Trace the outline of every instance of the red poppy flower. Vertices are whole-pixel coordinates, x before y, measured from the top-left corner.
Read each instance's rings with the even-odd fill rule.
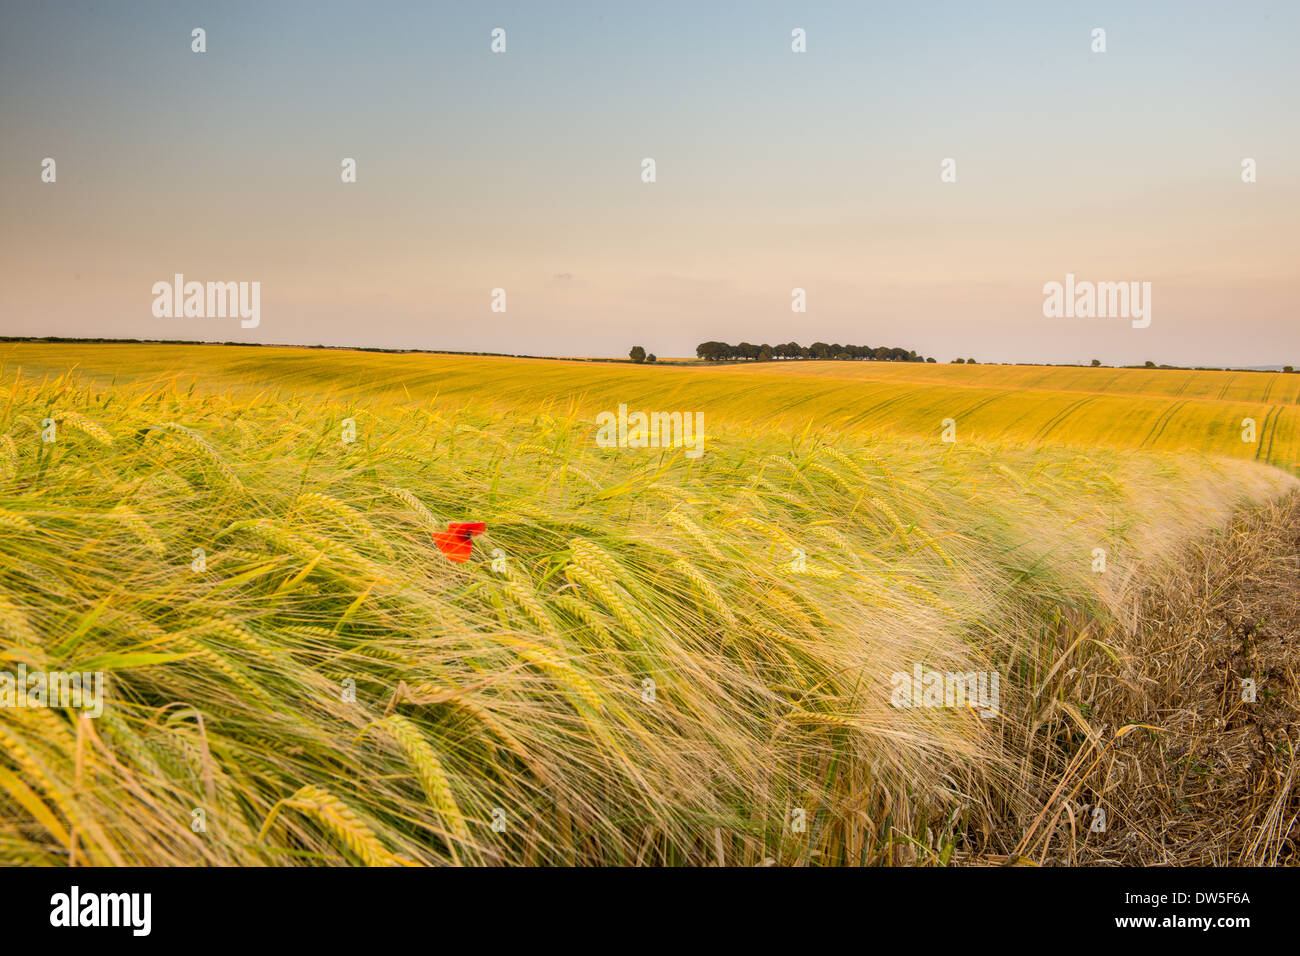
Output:
[[[486,531],[486,524],[482,522],[450,522],[447,532],[434,532],[432,536],[434,543],[452,562],[462,563],[468,559],[472,552],[472,538]]]

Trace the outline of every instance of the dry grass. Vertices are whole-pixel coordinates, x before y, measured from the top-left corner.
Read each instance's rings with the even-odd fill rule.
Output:
[[[1112,627],[1105,638],[1118,660],[1095,652],[1072,655],[1067,662],[1082,675],[1076,700],[1082,713],[1066,772],[1039,781],[1053,790],[1042,817],[1017,849],[1045,862],[1141,865],[1266,866],[1297,863],[1297,820],[1300,816],[1296,751],[1300,737],[1300,496],[1294,496],[1237,519],[1227,531],[1199,540],[1144,589],[1128,618]],[[1105,813],[1105,830],[1092,831],[1093,807]],[[1243,679],[1256,681],[1255,701],[1243,700]]]

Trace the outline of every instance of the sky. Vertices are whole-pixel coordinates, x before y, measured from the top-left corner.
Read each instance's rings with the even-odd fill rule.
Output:
[[[623,355],[636,343],[664,357],[690,355],[703,340],[899,345],[942,360],[1260,365],[1300,364],[1300,4],[1293,2],[942,3],[606,2],[99,2],[0,2],[0,334],[194,339],[595,356]],[[180,273],[187,281],[260,282],[259,326],[244,329],[237,318],[155,317],[153,285]],[[1136,329],[1126,318],[1046,318],[1044,284],[1076,280],[1151,283],[1150,326]],[[193,28],[206,30],[206,53],[191,51]],[[356,182],[341,181],[343,158],[356,159]],[[493,29],[505,29],[506,52],[491,52]],[[805,289],[806,312],[792,312],[792,289]],[[806,53],[791,51],[793,29],[806,31]],[[955,160],[956,182],[941,181],[943,160]],[[55,159],[55,182],[42,182],[43,159]],[[1241,181],[1245,158],[1255,160],[1256,182]],[[644,158],[655,160],[655,182],[642,182]],[[1105,52],[1093,52],[1093,29],[1105,29]],[[505,311],[493,311],[494,289],[505,289]]]

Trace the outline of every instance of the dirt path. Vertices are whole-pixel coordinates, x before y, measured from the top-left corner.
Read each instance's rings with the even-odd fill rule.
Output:
[[[1034,862],[1097,865],[1300,865],[1300,644],[1300,494],[1276,505],[1241,517],[1225,532],[1192,547],[1183,566],[1148,585],[1134,619],[1105,638],[1120,659],[1096,683],[1096,692],[1084,706],[1092,726],[1109,728],[1074,752],[1072,769],[1056,776],[1066,784],[1050,805],[1050,835]]]

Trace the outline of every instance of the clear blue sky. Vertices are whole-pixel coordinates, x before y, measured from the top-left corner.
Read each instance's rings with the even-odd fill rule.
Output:
[[[662,355],[689,354],[702,339],[898,344],[944,359],[973,354],[985,360],[1299,364],[1300,222],[1300,4],[1286,3],[545,3],[5,3],[0,16],[0,332],[403,346],[567,354],[622,354],[635,341]],[[1069,272],[1094,280],[1153,282],[1153,325],[1140,331],[1121,321],[1044,319],[1042,285]],[[150,287],[179,271],[189,279],[262,282],[262,325],[154,318]],[[790,313],[791,288],[807,289],[808,314]],[[340,183],[342,158],[358,160],[358,183]],[[491,28],[507,29],[507,53],[490,53]],[[1242,158],[1256,158],[1259,182],[1240,183]],[[808,53],[790,52],[791,28],[807,30]],[[958,182],[940,183],[939,162],[956,158]],[[40,182],[40,161],[56,158],[58,183]],[[656,159],[658,182],[640,182],[641,158]],[[207,53],[190,52],[192,28],[207,29]],[[507,312],[490,312],[491,289],[507,289]],[[1090,52],[1092,28],[1107,30],[1107,53]]]

